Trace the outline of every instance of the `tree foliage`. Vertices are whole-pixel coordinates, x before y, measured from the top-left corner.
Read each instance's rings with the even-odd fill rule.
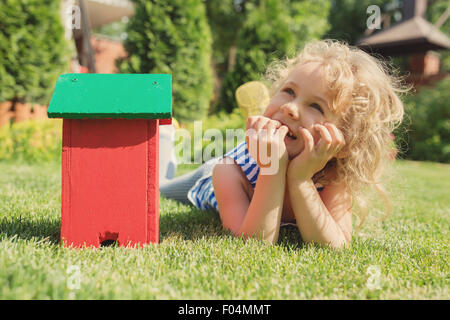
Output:
[[[447,8],[450,7],[450,0],[428,0],[428,6],[426,14],[426,17],[431,23],[435,24],[438,20],[444,13]],[[450,50],[440,51],[441,59],[441,67],[442,71],[450,71]],[[450,19],[448,18],[440,28],[440,31],[450,37]]]
[[[124,42],[124,47],[129,54],[127,58],[118,61],[118,69],[124,73],[171,73],[173,80],[173,92],[174,116],[183,121],[197,119],[206,115],[212,95],[212,72],[210,64],[211,54],[211,32],[207,21],[205,8],[202,0],[173,0],[169,1],[161,0],[132,0],[135,4],[135,13],[128,23],[127,28],[128,37]]]
[[[231,47],[235,45],[237,38],[237,32],[241,27],[245,19],[246,14],[245,9],[245,3],[255,0],[243,0],[239,1],[235,0],[207,0],[205,1],[208,19],[211,28],[213,39],[213,57],[216,67],[216,71],[221,78],[227,71],[228,67],[229,51]]]
[[[245,1],[244,8],[245,18],[236,35],[236,62],[231,72],[227,73],[223,81],[218,104],[215,109],[224,110],[231,112],[236,106],[234,94],[237,87],[248,81],[260,79],[268,64],[273,60],[292,55],[306,42],[318,38],[328,29],[327,18],[329,7],[329,2],[324,0],[313,1],[309,0],[296,1],[278,0]]]
[[[57,77],[69,67],[68,53],[68,44],[64,37],[64,28],[61,21],[60,10],[60,2],[52,0],[1,0],[0,5],[0,100],[13,100],[45,104],[49,102]]]
[[[393,0],[333,0],[329,17],[329,22],[331,26],[330,30],[326,35],[326,37],[345,41],[353,45],[362,37],[364,36],[364,33],[367,28],[367,20],[370,16],[367,12],[367,8],[372,5],[378,5],[382,14],[383,12],[383,8]]]
[[[405,102],[406,115],[401,127],[395,132],[397,143],[401,148],[402,156],[409,159],[418,160],[436,161],[450,163],[450,109],[448,103],[450,99],[450,79],[444,79],[431,88],[421,88],[417,94],[409,96]]]

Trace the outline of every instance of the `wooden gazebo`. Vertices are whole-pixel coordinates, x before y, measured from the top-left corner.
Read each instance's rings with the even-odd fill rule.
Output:
[[[439,57],[432,51],[446,50],[450,50],[450,40],[448,36],[439,30],[439,25],[433,25],[424,18],[427,6],[427,0],[405,0],[402,10],[402,21],[388,28],[362,38],[357,42],[357,46],[370,53],[380,54],[384,56],[409,56],[409,66],[410,76],[408,80],[415,85],[419,85],[448,76],[447,74],[439,74]],[[439,24],[443,24],[450,12],[450,8],[443,15]]]

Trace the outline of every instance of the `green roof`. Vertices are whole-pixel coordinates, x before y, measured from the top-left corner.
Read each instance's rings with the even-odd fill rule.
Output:
[[[171,118],[172,110],[172,103],[171,74],[64,74],[58,78],[48,110],[48,118],[67,118],[74,119],[93,118],[166,119]]]

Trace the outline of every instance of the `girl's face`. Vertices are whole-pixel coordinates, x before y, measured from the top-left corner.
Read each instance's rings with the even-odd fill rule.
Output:
[[[320,133],[312,128],[316,124],[322,124],[326,122],[336,123],[337,119],[336,115],[332,113],[329,107],[331,99],[322,77],[322,68],[320,63],[310,62],[296,67],[290,74],[285,81],[278,92],[274,95],[264,113],[264,116],[278,121],[289,128],[289,132],[285,139],[286,148],[290,159],[292,159],[302,152],[304,148],[304,142],[298,128],[305,128],[309,130],[314,138],[315,144],[320,138]]]

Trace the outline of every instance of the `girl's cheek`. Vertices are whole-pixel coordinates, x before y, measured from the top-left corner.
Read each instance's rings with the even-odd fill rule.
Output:
[[[269,104],[269,105],[266,109],[263,115],[264,116],[270,118],[278,109],[279,108],[273,105]]]

